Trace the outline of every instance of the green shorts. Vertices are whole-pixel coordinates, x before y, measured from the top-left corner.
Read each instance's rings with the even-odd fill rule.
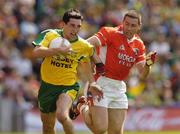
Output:
[[[56,111],[56,102],[60,94],[65,93],[69,95],[72,99],[72,100],[76,99],[80,87],[78,83],[73,84],[75,85],[69,86],[54,85],[44,82],[45,81],[41,81],[41,84],[38,95],[38,101],[39,107],[41,112],[45,113],[54,112]]]

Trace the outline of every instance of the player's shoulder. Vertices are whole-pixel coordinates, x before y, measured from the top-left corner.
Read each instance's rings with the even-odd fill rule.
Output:
[[[143,45],[144,45],[144,42],[143,41],[137,33],[134,37],[134,41]]]
[[[118,31],[117,30],[117,27],[104,26],[100,28],[100,31],[105,31],[109,33],[114,32]]]
[[[48,29],[44,30],[40,33],[43,34],[48,34],[46,33],[51,34],[57,34],[62,35],[62,31],[63,33],[62,29]]]
[[[78,35],[78,39],[75,43],[77,44],[73,44],[75,49],[75,47],[79,50],[81,50],[79,52],[83,55],[85,55],[85,57],[88,56],[92,56],[94,52],[94,46],[91,44],[86,40],[79,36]]]
[[[140,48],[138,49],[143,49],[144,51],[145,47],[144,42],[143,41],[140,37],[139,35],[135,35],[134,38],[134,40],[133,40],[136,47]]]
[[[92,45],[86,40],[79,36],[78,35],[78,40],[81,45],[87,46],[91,45],[90,46]]]
[[[81,50],[84,52],[87,52],[94,51],[94,46],[91,44],[86,40],[79,36],[78,39],[78,47],[82,49]]]

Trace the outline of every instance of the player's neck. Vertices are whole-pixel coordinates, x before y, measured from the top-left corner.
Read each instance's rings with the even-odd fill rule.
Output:
[[[78,40],[78,35],[75,36],[70,38],[70,37],[65,34],[64,33],[63,31],[62,36],[63,37],[70,41],[70,42],[74,42],[74,41]]]

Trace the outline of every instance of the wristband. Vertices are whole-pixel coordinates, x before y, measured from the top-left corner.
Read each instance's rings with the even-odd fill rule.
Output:
[[[96,73],[99,74],[104,74],[105,70],[104,65],[103,63],[98,63],[94,64],[96,65]]]
[[[101,67],[105,65],[102,63],[96,63],[96,65],[95,63],[96,67]]]

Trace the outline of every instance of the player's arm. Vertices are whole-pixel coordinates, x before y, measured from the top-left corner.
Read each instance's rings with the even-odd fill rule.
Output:
[[[63,45],[58,45],[61,47],[55,48],[49,48],[51,42],[54,38],[53,34],[55,33],[52,32],[41,32],[38,36],[36,40],[31,43],[35,46],[35,47],[33,51],[33,55],[35,58],[39,58],[43,57],[42,58],[55,55],[59,53],[62,53],[63,54],[68,52],[70,48],[70,47],[71,46],[67,47]]]
[[[57,48],[51,48],[45,47],[41,45],[40,46],[36,46],[33,51],[33,55],[35,58],[39,58],[43,57],[41,58],[52,56],[58,54],[58,53],[65,54],[68,52],[69,52],[70,48],[71,47],[66,47],[62,46]]]
[[[81,80],[85,81],[89,81],[91,83],[95,81],[93,75],[92,69],[90,64],[92,63],[89,62],[80,62],[78,66],[78,75]]]
[[[92,96],[96,97],[94,96],[98,97],[99,101],[103,96],[103,94],[101,89],[96,83],[94,78],[92,69],[91,64],[90,62],[80,62],[78,66],[78,70],[79,78],[83,80],[81,81],[87,82],[89,83],[89,87],[88,91],[92,93]]]
[[[143,61],[137,64],[136,66],[139,72],[140,75],[141,73],[140,77],[140,80],[143,81],[145,80],[149,73],[151,69],[151,67],[154,63],[156,58],[156,52],[151,52],[147,54],[146,57],[145,61]]]
[[[136,65],[136,66],[140,75],[140,80],[143,81],[145,80],[149,73],[151,68],[151,66],[148,66],[144,63],[146,62],[141,62]]]
[[[99,39],[97,38],[99,37],[93,36],[87,39],[87,41],[95,47],[97,47],[101,46],[101,43]]]
[[[100,75],[104,75],[105,71],[105,69],[104,65],[99,57],[96,52],[92,55],[91,60],[95,65],[95,73]]]
[[[101,46],[101,42],[100,41],[96,36],[93,36],[87,39],[87,41],[95,47],[95,51],[92,57],[91,56],[91,60],[96,66],[96,74],[103,75],[104,73],[104,72],[105,68],[104,70],[104,65],[101,60],[97,54],[96,49],[96,47],[100,47]]]

